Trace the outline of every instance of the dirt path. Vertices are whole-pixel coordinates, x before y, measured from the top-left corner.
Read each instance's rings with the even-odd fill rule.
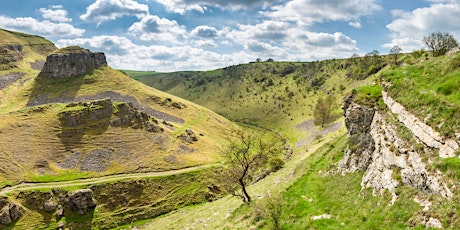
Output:
[[[83,186],[104,183],[130,179],[146,178],[166,176],[185,173],[200,170],[212,167],[216,164],[212,164],[210,165],[198,166],[186,168],[182,169],[159,172],[141,173],[123,174],[106,176],[94,178],[72,180],[68,181],[54,182],[32,183],[28,182],[9,187],[6,187],[0,190],[0,196],[10,192],[17,191],[21,191],[35,189],[45,189],[60,188],[74,186]]]

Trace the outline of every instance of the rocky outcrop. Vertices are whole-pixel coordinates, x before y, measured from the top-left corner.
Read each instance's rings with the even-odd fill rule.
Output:
[[[340,163],[339,167],[342,172],[354,172],[360,170],[365,170],[369,165],[375,148],[373,139],[370,133],[371,129],[371,124],[374,118],[375,112],[375,108],[365,105],[360,105],[355,103],[351,103],[350,100],[353,100],[353,94],[345,99],[345,102],[343,107],[345,118],[345,124],[347,128],[350,147],[347,149],[343,159]]]
[[[96,202],[93,198],[93,191],[90,189],[81,189],[83,190],[79,190],[73,191],[68,193],[66,199],[65,197],[65,202],[67,206],[71,208],[79,214],[85,214],[96,207]]]
[[[352,102],[347,102],[344,107],[349,140],[349,146],[345,153],[343,158],[339,163],[339,169],[343,174],[360,170],[365,171],[361,184],[362,188],[373,188],[374,195],[382,194],[386,190],[390,191],[393,195],[392,203],[396,200],[397,196],[395,192],[397,187],[403,184],[417,189],[427,194],[436,194],[448,198],[452,196],[451,191],[445,185],[440,182],[439,175],[428,172],[420,156],[423,152],[417,152],[412,145],[413,143],[408,143],[399,137],[395,127],[386,121],[385,116],[392,116],[392,114],[385,114],[369,105],[362,105]]]
[[[40,75],[50,78],[69,78],[73,77],[82,76],[86,74],[90,74],[96,69],[103,66],[107,66],[106,58],[104,53],[98,52],[94,53],[86,49],[83,49],[79,47],[67,47],[47,56],[46,61],[43,67]]]
[[[10,201],[6,198],[2,197],[1,199],[0,197],[0,226],[3,225],[9,225],[14,222],[18,221],[19,219],[22,215],[22,210],[20,206],[16,203],[12,201]]]
[[[426,145],[433,148],[439,149],[439,156],[443,158],[455,156],[455,151],[459,148],[459,144],[454,140],[445,140],[441,135],[441,134],[432,129],[432,128],[421,121],[415,116],[407,111],[402,105],[398,103],[389,96],[386,92],[382,92],[382,96],[384,101],[387,105],[391,112],[397,115],[399,121],[405,125],[412,133],[416,137]]]
[[[8,64],[16,62],[22,60],[24,57],[23,49],[24,49],[23,45],[19,44],[7,44],[9,45],[0,46],[0,65],[4,64]]]
[[[83,134],[87,131],[103,131],[110,125],[114,127],[130,127],[134,129],[143,129],[149,132],[154,132],[156,133],[164,131],[156,119],[145,112],[140,111],[130,103],[114,103],[109,99],[104,99],[102,100],[88,101],[68,104],[65,111],[59,113],[59,119],[62,129],[61,138],[71,138]]]

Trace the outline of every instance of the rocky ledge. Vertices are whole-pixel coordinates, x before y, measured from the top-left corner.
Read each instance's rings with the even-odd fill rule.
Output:
[[[59,50],[54,53],[47,56],[46,61],[43,67],[40,75],[51,78],[69,78],[73,77],[82,76],[86,74],[90,74],[96,69],[107,65],[105,54],[101,52],[92,52],[86,49],[74,46],[65,48]]]

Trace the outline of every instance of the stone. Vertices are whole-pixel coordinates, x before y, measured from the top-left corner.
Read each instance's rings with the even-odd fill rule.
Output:
[[[312,215],[311,220],[317,220],[326,219],[330,219],[331,217],[331,215],[327,214],[323,214],[318,216],[313,216]]]
[[[436,228],[441,229],[442,227],[443,229],[442,224],[438,219],[431,217],[430,217],[428,221],[427,221],[425,225],[426,225],[426,228]]]
[[[46,61],[41,71],[40,75],[49,78],[70,78],[91,74],[94,70],[103,66],[107,66],[106,58],[104,53],[98,52],[94,53],[86,49],[78,47],[67,47],[47,56]]]
[[[43,206],[43,209],[48,212],[53,212],[57,209],[57,205],[56,204],[53,200],[52,198],[51,198],[46,201],[45,202]]]
[[[459,147],[459,144],[454,140],[446,140],[442,137],[440,133],[436,131],[432,128],[421,121],[415,116],[406,110],[402,105],[398,103],[393,99],[384,91],[382,91],[382,96],[385,103],[391,111],[393,113],[397,115],[399,121],[405,125],[411,132],[411,133],[426,145],[430,147],[439,149],[439,155],[441,158],[454,157],[456,151]]]
[[[90,189],[82,189],[80,190],[72,191],[67,194],[68,200],[73,208],[73,209],[77,211],[78,214],[85,214],[96,207],[97,203],[96,202],[93,198],[93,191]]]
[[[17,203],[13,202],[8,202],[0,211],[0,224],[7,225],[8,225],[14,222],[18,221],[22,214],[21,208]]]

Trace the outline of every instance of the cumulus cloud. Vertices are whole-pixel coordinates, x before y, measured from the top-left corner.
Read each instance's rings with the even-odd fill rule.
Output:
[[[39,11],[42,15],[43,18],[51,21],[60,22],[70,22],[73,20],[67,16],[68,12],[64,9],[63,10],[63,6],[59,5],[54,5],[49,8],[40,8]]]
[[[139,18],[149,14],[149,10],[147,5],[138,3],[138,2],[131,0],[95,0],[97,1],[86,8],[86,13],[80,16],[81,19],[85,21],[101,23],[107,21],[114,20],[117,18],[127,15],[133,15]]]
[[[210,7],[217,7],[223,9],[237,10],[250,8],[251,7],[260,7],[265,8],[279,2],[282,2],[282,0],[155,0],[166,7],[168,11],[181,14],[184,14],[188,11],[197,11],[203,13]]]
[[[187,32],[185,26],[178,25],[177,21],[164,18],[160,18],[155,15],[149,15],[142,18],[141,21],[134,23],[128,30],[131,35],[138,36],[141,40],[150,41],[159,41],[175,43],[181,43],[187,36]]]
[[[207,26],[197,26],[196,28],[191,31],[191,35],[194,36],[202,38],[213,38],[218,36],[218,31],[216,28]]]
[[[86,30],[82,29],[76,28],[72,25],[67,23],[55,23],[47,20],[39,21],[33,18],[29,17],[24,17],[12,18],[0,15],[0,27],[5,29],[16,30],[32,34],[35,34],[43,36],[58,37],[69,37],[82,36]]]
[[[360,22],[359,21],[355,21],[353,22],[349,22],[349,25],[352,27],[357,28],[361,28],[362,26]]]
[[[274,19],[286,21],[298,22],[299,24],[306,25],[311,25],[316,22],[333,21],[355,21],[362,16],[372,14],[373,12],[383,9],[377,4],[377,0],[292,0],[286,4],[272,7],[272,11],[265,12],[266,15]]]
[[[445,4],[434,4],[428,7],[415,9],[413,12],[393,11],[393,15],[396,19],[386,26],[392,33],[392,42],[383,45],[383,47],[390,48],[396,45],[398,45],[406,51],[408,51],[419,49],[423,47],[422,41],[423,37],[428,35],[430,33],[439,31],[451,33],[458,38],[460,35],[460,24],[458,23],[460,20],[460,3],[449,3]]]
[[[129,39],[125,37],[115,36],[95,36],[90,38],[62,39],[56,43],[58,47],[72,46],[77,45],[95,51],[105,52],[109,65],[115,68],[163,71],[167,72],[181,70],[207,70],[229,65],[233,64],[235,61],[231,55],[224,55],[189,46],[189,45],[169,47],[162,45],[139,45],[134,43]]]
[[[239,25],[238,28],[227,33],[227,37],[237,43],[244,47],[244,51],[253,57],[258,57],[262,56],[291,61],[302,60],[311,60],[329,58],[335,58],[348,57],[352,54],[359,51],[356,41],[341,33],[324,33],[308,32],[305,28],[298,25],[286,22],[274,21],[266,21],[255,25]]]

